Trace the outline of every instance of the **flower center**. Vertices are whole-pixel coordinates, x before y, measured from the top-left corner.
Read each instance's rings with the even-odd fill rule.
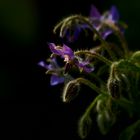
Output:
[[[70,60],[70,59],[69,55],[65,54],[64,57],[64,62],[69,62]]]

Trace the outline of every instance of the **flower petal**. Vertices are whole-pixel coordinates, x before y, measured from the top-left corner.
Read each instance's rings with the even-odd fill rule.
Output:
[[[49,63],[51,64],[47,64],[43,61],[41,61],[37,64],[40,66],[48,70],[56,70],[57,67],[54,66],[55,62],[54,64]]]
[[[42,67],[46,67],[46,65],[44,61],[41,61],[37,64]]]
[[[67,55],[71,58],[69,59],[73,59],[74,58],[74,54],[71,48],[70,48],[64,44],[63,45],[63,54],[66,55]]]
[[[49,47],[52,53],[59,55],[62,55],[62,53],[61,49],[57,49],[57,46],[53,43],[49,43]]]
[[[79,62],[78,66],[80,69],[81,70],[82,70],[88,73],[92,72],[94,69],[94,67],[90,66],[88,61],[82,61],[84,62]]]
[[[83,66],[83,70],[88,73],[92,73],[90,72],[94,71],[94,67],[89,67],[85,66],[84,68]]]
[[[53,86],[64,82],[64,77],[59,76],[55,75],[52,75],[51,77],[50,84]]]
[[[101,32],[101,35],[103,39],[105,39],[111,34],[112,34],[113,31],[110,29],[103,29],[105,30]]]
[[[91,5],[90,16],[90,17],[100,19],[101,15],[97,8],[93,5]]]
[[[119,14],[117,9],[116,6],[112,6],[110,10],[110,14],[112,15],[112,19],[114,22],[118,22],[119,18]]]
[[[48,65],[43,61],[41,61],[37,64],[40,66],[44,68],[49,69],[49,65]]]

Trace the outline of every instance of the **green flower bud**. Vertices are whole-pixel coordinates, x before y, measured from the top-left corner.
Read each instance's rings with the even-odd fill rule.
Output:
[[[121,86],[121,81],[120,81],[116,79],[109,79],[107,85],[108,91],[111,96],[116,99],[120,98]]]
[[[75,80],[71,80],[73,81],[69,81],[65,86],[63,91],[62,98],[63,102],[69,102],[75,98],[78,94],[80,90],[80,84]]]
[[[97,102],[96,106],[96,110],[98,113],[102,112],[103,109],[104,111],[105,105],[104,100],[103,99],[99,99]]]
[[[100,132],[104,135],[108,133],[115,121],[115,116],[110,113],[106,108],[105,110],[104,110],[100,113],[98,114],[97,118],[97,122]]]
[[[115,62],[111,65],[111,69],[109,78],[107,82],[107,86],[108,92],[112,97],[116,99],[120,98],[121,90],[122,90],[121,87],[121,81],[120,76],[121,74],[119,70],[118,69],[118,64],[120,63]]]
[[[79,129],[78,128],[79,136],[83,139],[87,137],[87,136],[90,132],[92,125],[92,120],[90,116],[89,115],[89,114],[82,116],[82,118],[80,120],[78,125],[80,126],[78,127]]]

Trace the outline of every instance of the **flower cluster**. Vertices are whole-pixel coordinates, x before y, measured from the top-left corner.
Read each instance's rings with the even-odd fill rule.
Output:
[[[139,101],[140,97],[140,90],[139,86],[140,78],[140,51],[135,52],[129,51],[124,35],[124,32],[126,28],[126,24],[119,21],[119,14],[116,7],[112,6],[109,11],[105,11],[102,15],[98,10],[93,4],[91,7],[90,16],[74,15],[65,18],[59,23],[55,27],[53,31],[63,42],[57,45],[54,43],[48,43],[49,48],[51,52],[50,58],[48,58],[46,62],[44,61],[39,62],[38,64],[46,69],[46,74],[51,74],[50,84],[54,86],[58,84],[62,84],[63,88],[62,98],[63,102],[70,102],[82,92],[80,87],[84,84],[87,88],[91,88],[96,96],[81,117],[79,122],[79,126],[78,130],[80,138],[85,138],[91,131],[93,126],[98,127],[102,135],[107,135],[116,123],[120,123],[125,115],[129,121],[129,119],[133,118],[133,122],[126,125],[121,130],[117,132],[119,140],[127,139],[131,140],[138,130],[139,132],[140,120],[140,111],[137,110],[140,105]],[[96,114],[96,121],[94,121],[92,117],[93,109]],[[80,46],[85,45],[84,49],[80,49]],[[91,44],[87,43],[90,39]],[[95,44],[96,40],[98,42],[96,46]],[[112,41],[112,37],[116,37]],[[120,120],[118,116],[122,116]],[[93,122],[96,123],[96,125],[93,125]],[[77,43],[78,40],[81,43]]]
[[[73,52],[71,48],[64,44],[63,46],[57,46],[53,43],[49,43],[49,47],[52,53],[52,56],[50,58],[50,63],[49,65],[45,64],[45,62],[43,61],[39,62],[39,65],[45,68],[52,74],[51,79],[51,85],[56,85],[60,83],[63,83],[68,71],[73,67],[77,67],[81,72],[83,71],[89,73],[93,71],[94,70],[94,66],[91,66],[89,61],[88,60],[84,60],[76,55],[77,54]],[[63,60],[65,63],[63,70],[59,65],[58,67],[57,60],[56,56],[60,56]]]
[[[93,5],[91,7],[90,15],[90,19],[93,23],[94,28],[96,28],[96,29],[101,35],[103,39],[106,39],[109,35],[113,33],[113,31],[110,27],[109,29],[109,25],[116,25],[117,29],[118,27],[122,33],[123,33],[125,29],[124,28],[120,23],[119,25],[119,14],[116,7],[114,6],[111,7],[109,11],[107,11],[101,15],[97,8]]]

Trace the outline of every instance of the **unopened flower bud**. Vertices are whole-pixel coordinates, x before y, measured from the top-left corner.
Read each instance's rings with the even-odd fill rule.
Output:
[[[101,99],[97,101],[96,108],[96,110],[99,114],[105,107],[104,100],[101,100]]]
[[[120,85],[120,81],[116,79],[109,79],[107,85],[108,91],[111,96],[116,99],[120,98],[120,92],[121,86]]]
[[[63,102],[69,102],[75,98],[78,94],[80,89],[80,84],[75,80],[73,80],[69,82],[65,85],[63,92],[63,95],[62,96]]]
[[[90,115],[85,115],[83,116],[82,116],[80,120],[78,126],[79,124],[79,130],[78,128],[79,135],[82,139],[86,138],[89,133],[90,133],[93,123],[91,118]]]
[[[97,119],[97,123],[100,130],[103,135],[107,134],[111,128],[115,121],[115,117],[112,113],[111,115],[108,110],[103,110],[102,112],[98,114]]]
[[[107,86],[108,92],[112,97],[116,99],[120,98],[121,90],[121,84],[120,73],[117,67],[118,67],[118,63],[116,62],[115,62],[111,65],[111,69],[109,78],[107,82]]]

